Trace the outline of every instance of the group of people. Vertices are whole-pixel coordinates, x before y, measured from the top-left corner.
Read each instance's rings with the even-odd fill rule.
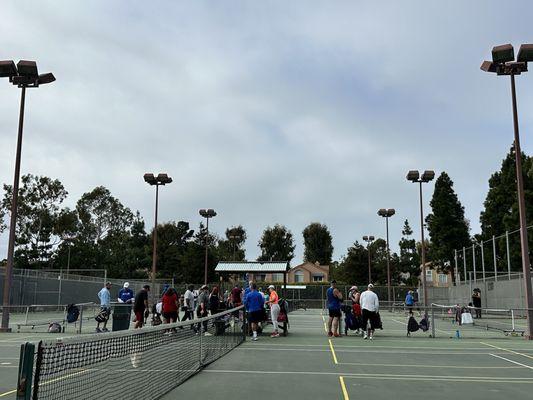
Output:
[[[250,281],[247,286],[243,291],[237,283],[232,290],[229,299],[231,307],[237,307],[244,304],[246,310],[252,333],[252,340],[257,342],[259,328],[266,319],[265,311],[267,307],[270,309],[271,319],[274,329],[270,336],[274,338],[279,337],[278,317],[280,313],[279,297],[273,284],[268,287],[268,295],[262,292],[255,282]]]
[[[379,309],[379,300],[377,295],[374,291],[374,284],[369,284],[366,290],[360,293],[357,286],[352,286],[349,292],[348,297],[352,304],[353,313],[362,318],[362,326],[364,331],[363,338],[373,340],[375,330],[379,328],[380,324]],[[335,280],[332,280],[330,286],[326,292],[329,317],[327,324],[327,335],[330,337],[340,337],[339,329],[342,313],[343,295],[337,287]]]
[[[184,294],[180,296],[176,289],[167,284],[163,288],[163,292],[152,309],[153,317],[160,314],[163,318],[162,322],[167,324],[179,321],[179,312],[182,311],[183,315],[181,321],[192,320],[196,310],[196,316],[200,318],[208,316],[210,311],[214,315],[223,308],[224,300],[220,295],[218,286],[214,286],[210,292],[207,285],[202,285],[198,291],[195,290],[193,285],[189,285]],[[149,285],[144,285],[140,291],[135,295],[128,282],[125,282],[118,294],[117,300],[118,304],[131,305],[134,316],[133,320],[135,329],[143,328],[150,313],[149,300],[149,294],[151,289]],[[97,323],[96,332],[108,332],[107,323],[111,314],[111,283],[107,282],[104,286],[98,293],[98,297],[100,301],[100,311],[96,318]]]
[[[216,314],[223,309],[239,307],[244,304],[246,309],[253,334],[252,340],[258,340],[257,332],[260,325],[265,319],[265,310],[267,306],[270,310],[272,323],[275,328],[270,337],[279,337],[278,322],[278,316],[280,312],[279,297],[273,285],[268,286],[268,295],[263,293],[254,282],[250,281],[248,285],[244,290],[237,283],[231,291],[226,291],[222,296],[216,284],[210,291],[208,285],[202,285],[199,290],[195,290],[194,285],[189,285],[184,294],[180,296],[176,289],[166,284],[163,288],[163,292],[151,311],[154,316],[160,314],[163,318],[163,323],[167,324],[180,321],[180,310],[183,314],[181,321],[193,320],[196,312],[196,318],[201,318]],[[136,295],[126,281],[118,294],[117,302],[120,304],[131,305],[133,310],[134,316],[135,329],[143,328],[150,313],[149,302],[150,285],[145,285]],[[103,288],[97,293],[100,301],[100,311],[96,318],[97,323],[96,332],[108,332],[107,323],[111,314],[111,283],[107,282]],[[191,328],[197,332],[207,332],[207,320],[201,325],[191,324]]]

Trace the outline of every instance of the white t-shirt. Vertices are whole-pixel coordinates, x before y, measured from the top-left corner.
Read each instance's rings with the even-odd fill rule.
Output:
[[[378,311],[379,307],[379,302],[378,297],[374,292],[370,290],[366,290],[361,294],[360,299],[360,304],[362,309],[365,309],[373,312]]]
[[[195,302],[195,297],[193,292],[189,290],[187,290],[184,295],[184,305],[187,305],[189,308],[190,309],[194,310]]]

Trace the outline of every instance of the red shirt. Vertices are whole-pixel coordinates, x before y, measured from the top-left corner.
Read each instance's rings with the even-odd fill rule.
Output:
[[[166,294],[162,296],[162,311],[166,313],[169,312],[175,312],[178,310],[177,305],[177,297],[176,293],[171,294],[173,295],[166,295]]]
[[[231,295],[231,299],[233,304],[240,304],[242,300],[241,299],[241,289],[236,287],[232,289]]]

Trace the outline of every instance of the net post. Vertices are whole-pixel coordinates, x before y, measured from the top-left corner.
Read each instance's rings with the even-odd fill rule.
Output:
[[[430,305],[431,320],[432,338],[435,338],[436,331],[435,324],[435,314],[433,304]]]
[[[202,342],[202,335],[203,337],[202,328],[203,324],[201,321],[198,325],[199,333],[198,331],[199,339],[199,368],[202,368],[203,363],[202,358],[203,351],[202,350],[203,343]]]
[[[493,258],[495,282],[496,281],[498,280],[497,271],[497,264],[496,245],[495,238],[494,234],[492,239],[493,245]]]
[[[510,257],[509,238],[509,233],[507,230],[505,234],[506,236],[506,246],[507,258],[508,276],[508,280],[511,280],[511,266]]]
[[[33,373],[33,367],[35,348],[35,344],[27,342],[21,345],[20,352],[19,365],[17,383],[16,400],[30,400],[32,393],[31,393]]]
[[[515,324],[514,311],[515,310],[511,309],[511,313],[512,325],[512,331],[515,332]]]

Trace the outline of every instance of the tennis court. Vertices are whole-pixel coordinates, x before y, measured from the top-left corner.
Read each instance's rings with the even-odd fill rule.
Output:
[[[384,331],[377,331],[374,341],[367,341],[351,333],[347,336],[329,339],[325,334],[324,317],[321,310],[298,310],[290,314],[290,336],[272,339],[264,334],[258,342],[245,341],[165,395],[164,399],[192,398],[200,395],[207,398],[233,398],[237,393],[244,396],[253,393],[253,399],[291,398],[298,399],[354,399],[364,397],[380,399],[401,398],[423,398],[448,399],[452,396],[473,399],[498,399],[502,397],[528,398],[533,385],[533,344],[520,337],[505,336],[502,332],[470,327],[464,329],[476,331],[476,336],[462,335],[462,339],[455,339],[456,327],[449,321],[438,322],[437,338],[429,337],[430,332],[415,332],[407,339],[405,317],[402,312],[382,311]],[[4,335],[0,344],[1,362],[12,362],[3,368],[0,383],[0,395],[7,393],[3,398],[14,398],[13,388],[16,380],[19,346],[24,340],[38,340],[39,334],[25,335]],[[124,393],[124,398],[131,398],[138,383],[142,386],[162,385],[164,378],[165,358],[145,370],[147,379],[131,383],[129,391]],[[172,351],[188,353],[194,343],[184,342]],[[84,390],[84,380],[79,377],[80,390]],[[122,373],[123,380],[129,376]]]

